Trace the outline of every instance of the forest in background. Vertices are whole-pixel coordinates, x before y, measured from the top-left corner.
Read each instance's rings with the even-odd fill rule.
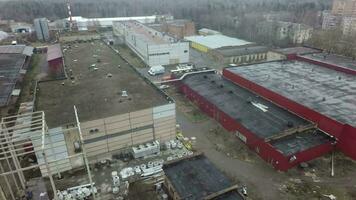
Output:
[[[171,14],[176,18],[192,19],[196,24],[197,29],[204,27],[211,28],[222,32],[228,35],[233,36],[271,46],[285,46],[278,42],[274,40],[272,27],[261,31],[261,24],[265,22],[266,15],[270,15],[274,19],[305,24],[316,28],[320,27],[321,21],[321,11],[326,10],[331,8],[332,0],[177,0],[71,0],[72,12],[73,16],[81,16],[90,18],[95,17],[109,17],[134,16],[160,14]],[[0,0],[0,19],[13,19],[17,21],[24,21],[32,23],[33,19],[39,17],[46,17],[51,20],[54,20],[68,17],[68,12],[65,4],[65,0]],[[310,44],[320,48],[332,50],[336,52],[341,52],[345,49],[350,49],[349,45],[342,45],[342,43],[349,44],[334,31],[316,31],[312,39]],[[348,42],[354,38],[346,38]]]

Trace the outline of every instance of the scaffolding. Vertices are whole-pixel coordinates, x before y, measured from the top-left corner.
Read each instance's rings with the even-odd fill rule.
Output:
[[[34,112],[1,118],[0,141],[0,175],[5,181],[5,186],[8,188],[3,188],[3,191],[8,191],[9,195],[8,199],[16,200],[17,194],[25,193],[27,186],[27,181],[24,172],[36,168],[41,168],[42,177],[48,177],[53,191],[53,199],[58,200],[57,191],[53,176],[56,174],[59,178],[64,169],[59,168],[59,163],[66,159],[82,156],[92,190],[94,186],[92,179],[88,161],[83,143],[83,138],[81,132],[79,119],[76,107],[74,105],[74,114],[76,118],[76,126],[70,128],[57,130],[53,131],[49,131],[45,120],[45,113],[41,111]],[[57,155],[59,146],[52,142],[52,137],[50,136],[59,132],[59,131],[64,134],[74,130],[79,134],[79,135],[82,152],[72,155],[68,155],[65,157]],[[34,165],[26,166],[20,162],[26,156],[32,155],[36,155],[37,161]],[[93,199],[95,199],[95,195],[93,192]]]

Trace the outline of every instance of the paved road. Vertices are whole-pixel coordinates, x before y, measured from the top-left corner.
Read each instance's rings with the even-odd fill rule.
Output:
[[[222,70],[224,66],[216,61],[208,55],[204,53],[202,53],[193,49],[194,48],[190,48],[190,62],[194,63],[198,68],[204,67],[208,67],[213,69]]]

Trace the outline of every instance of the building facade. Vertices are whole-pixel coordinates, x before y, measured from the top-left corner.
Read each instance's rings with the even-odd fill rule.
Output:
[[[49,41],[50,39],[50,34],[49,29],[48,22],[46,18],[38,18],[34,20],[34,24],[36,33],[37,39],[41,41]]]
[[[142,59],[148,66],[165,65],[176,64],[181,63],[185,63],[189,62],[189,42],[179,41],[165,34],[153,29],[146,26],[136,21],[127,21],[123,22],[114,22],[114,35],[120,43],[124,43]]]
[[[344,35],[349,35],[356,34],[356,17],[344,17],[342,20],[342,31]]]
[[[236,65],[251,63],[261,62],[265,61],[269,61],[273,58],[268,56],[272,54],[268,54],[269,50],[267,47],[261,46],[252,46],[250,47],[231,47],[221,48],[210,51],[210,53],[215,59],[221,63],[226,64],[238,64]]]
[[[169,34],[174,37],[179,39],[183,39],[184,37],[189,36],[195,35],[196,30],[195,27],[195,23],[189,20],[172,20],[170,21],[164,21],[162,24],[161,31]]]
[[[323,14],[322,29],[326,30],[330,29],[334,29],[340,27],[344,35],[350,35],[354,33],[356,33],[356,0],[334,0],[333,5],[331,11],[324,11]]]

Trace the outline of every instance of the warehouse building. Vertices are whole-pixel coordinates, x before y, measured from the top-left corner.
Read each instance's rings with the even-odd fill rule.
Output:
[[[33,52],[33,47],[22,45],[6,45],[4,46],[0,46],[0,107],[2,107],[15,103],[20,93],[21,89],[21,83],[26,73],[26,70]]]
[[[196,103],[200,109],[220,123],[226,130],[232,132],[269,164],[278,170],[285,171],[302,162],[305,162],[327,153],[333,149],[333,139],[317,128],[315,123],[302,118],[289,111],[238,85],[215,73],[203,73],[188,76],[184,78],[180,86],[180,90],[185,94],[187,98]]]
[[[64,63],[63,56],[60,44],[55,44],[47,47],[47,60],[49,68],[49,72],[50,76],[57,78],[62,78],[65,76],[64,69],[63,61]]]
[[[65,43],[62,48],[68,48],[64,53],[66,68],[69,79],[43,82],[39,83],[39,92],[37,100],[37,109],[45,112],[47,124],[50,129],[64,129],[75,126],[76,119],[73,114],[73,104],[77,107],[85,146],[89,159],[102,159],[103,155],[110,155],[114,152],[122,151],[132,146],[153,141],[163,142],[175,138],[176,131],[175,102],[157,88],[142,77],[128,64],[106,45],[99,41],[79,43],[69,49]],[[78,134],[64,134],[62,138],[68,147],[66,152],[69,156],[74,154],[73,143],[78,139],[71,136]]]
[[[219,35],[223,34],[221,32],[206,28],[203,28],[198,30],[199,35],[205,36],[210,35]]]
[[[124,21],[133,20],[137,21],[141,23],[153,23],[157,21],[157,20],[163,16],[153,15],[151,16],[142,16],[124,17],[104,18],[85,18],[81,16],[76,16],[72,17],[72,22],[74,27],[78,29],[79,31],[83,31],[94,30],[99,27],[104,28],[111,28],[113,27],[113,23],[117,21]],[[70,19],[68,17],[67,19],[65,19],[66,23],[69,23]]]
[[[114,35],[119,38],[119,41],[123,42],[137,54],[148,66],[165,65],[175,64],[182,63],[189,63],[189,43],[185,42],[179,41],[168,35],[155,30],[144,25],[136,21],[125,21],[123,22],[114,22]]]
[[[195,199],[206,199],[217,200],[221,199],[228,200],[245,200],[244,196],[238,191],[238,186],[232,184],[230,180],[221,172],[202,154],[197,154],[190,157],[173,161],[166,164],[163,167],[165,178],[164,184],[172,200]]]
[[[231,46],[238,47],[245,47],[249,45],[253,45],[253,43],[243,40],[226,36],[225,35],[215,34],[216,35],[198,36],[193,36],[185,37],[185,41],[186,40],[190,42],[190,46],[195,49],[204,53],[206,53],[211,50],[220,48],[225,47],[233,47]]]
[[[295,59],[297,55],[305,55],[309,54],[320,53],[321,51],[322,50],[318,49],[307,47],[302,46],[298,47],[294,47],[278,49],[272,50],[276,53],[281,55],[283,59]]]
[[[243,64],[270,61],[274,59],[269,52],[269,48],[264,46],[252,46],[248,47],[224,47],[216,49],[210,51],[210,53],[215,59],[221,63],[226,64],[235,64],[239,65]]]
[[[336,139],[336,147],[352,158],[356,160],[356,149],[354,144],[356,143],[356,106],[355,102],[356,96],[356,79],[355,72],[349,64],[348,69],[342,62],[334,61],[334,64],[330,62],[324,62],[323,58],[317,59],[311,55],[305,56],[296,55],[297,60],[293,60],[278,62],[270,62],[245,66],[240,68],[234,67],[224,69],[223,75],[236,84],[246,88],[253,92],[306,119],[316,124],[318,128]]]
[[[148,24],[148,26],[157,30],[164,33],[169,34],[169,35],[178,39],[182,39],[187,36],[190,36],[195,35],[196,30],[195,28],[195,24],[193,21],[189,20],[182,19],[178,19],[176,20],[164,20],[160,23],[150,24]]]

